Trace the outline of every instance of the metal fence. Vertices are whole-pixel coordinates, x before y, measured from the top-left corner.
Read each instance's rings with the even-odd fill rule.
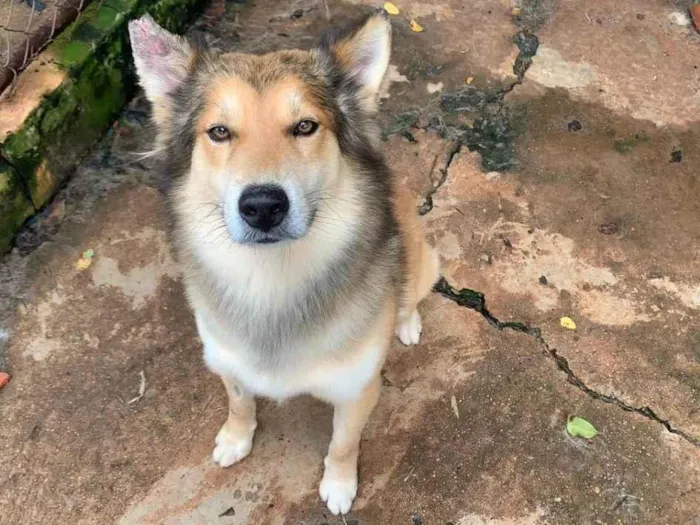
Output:
[[[20,72],[28,67],[31,62],[60,32],[62,28],[77,18],[91,0],[0,0],[0,97],[7,94],[17,79]]]

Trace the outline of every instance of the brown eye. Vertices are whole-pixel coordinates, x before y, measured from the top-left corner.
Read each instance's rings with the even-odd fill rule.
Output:
[[[293,136],[307,136],[311,135],[317,131],[319,124],[311,120],[301,120],[295,127],[293,131]]]
[[[231,134],[229,130],[224,126],[212,126],[207,132],[211,140],[215,142],[223,142],[227,141],[231,139]]]

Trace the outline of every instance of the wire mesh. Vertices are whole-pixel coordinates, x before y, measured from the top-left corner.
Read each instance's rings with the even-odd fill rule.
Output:
[[[32,61],[60,32],[65,26],[76,19],[91,0],[0,0],[0,95],[5,94],[15,83],[20,72],[27,68]]]

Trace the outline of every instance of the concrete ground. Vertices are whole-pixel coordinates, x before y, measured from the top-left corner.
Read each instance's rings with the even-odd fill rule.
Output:
[[[381,115],[390,165],[414,192],[430,235],[442,255],[445,280],[423,306],[425,332],[422,344],[409,350],[395,343],[385,368],[382,397],[365,434],[360,461],[361,487],[353,511],[342,519],[328,516],[316,493],[331,428],[330,408],[306,397],[279,405],[263,401],[253,454],[241,464],[222,471],[209,459],[214,437],[226,414],[224,388],[204,368],[192,318],[185,304],[179,271],[166,242],[166,223],[147,160],[134,154],[149,148],[144,102],[137,99],[55,202],[20,234],[15,251],[0,266],[0,368],[13,376],[0,395],[0,523],[314,524],[498,525],[517,524],[700,524],[700,92],[700,37],[684,15],[687,2],[659,0],[577,2],[573,0],[491,0],[416,2],[395,0],[403,12],[396,17],[392,77]],[[356,3],[259,0],[214,4],[195,27],[215,48],[260,51],[313,44],[328,21],[351,17],[360,10]],[[589,441],[567,436],[566,420],[575,414],[593,423],[601,434]],[[75,265],[88,248],[95,254],[88,269]],[[564,315],[577,322],[574,332],[559,325]],[[426,29],[420,34],[409,30],[411,16]]]

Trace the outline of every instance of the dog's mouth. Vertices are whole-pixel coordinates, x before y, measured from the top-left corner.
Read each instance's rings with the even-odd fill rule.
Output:
[[[254,241],[257,244],[263,244],[265,245],[274,244],[283,240],[282,238],[276,237],[267,236]]]

